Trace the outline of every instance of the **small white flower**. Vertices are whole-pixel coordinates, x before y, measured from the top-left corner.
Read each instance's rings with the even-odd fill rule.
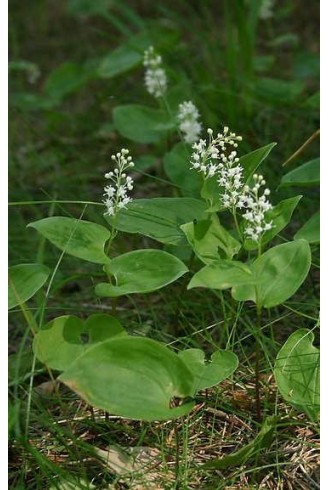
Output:
[[[191,144],[197,141],[199,137],[202,127],[198,120],[200,116],[199,112],[195,105],[190,101],[185,101],[179,105],[179,111],[177,116],[179,123],[179,128],[183,135],[184,141]]]
[[[275,0],[262,0],[261,9],[260,7],[259,17],[264,20],[266,20],[273,16],[273,9]]]
[[[125,173],[126,170],[134,166],[131,156],[128,156],[130,150],[122,149],[121,152],[111,156],[111,159],[116,162],[117,166],[114,170],[105,174],[105,178],[110,180],[114,185],[108,185],[104,187],[104,194],[105,198],[103,202],[107,208],[104,214],[110,216],[115,216],[118,210],[124,208],[132,199],[127,196],[127,191],[133,189],[133,179]]]
[[[147,91],[152,95],[157,98],[162,97],[166,91],[167,87],[167,77],[165,71],[162,67],[162,60],[161,56],[156,53],[153,46],[150,46],[144,53],[144,59],[143,63],[146,68],[145,77],[145,83]]]
[[[273,207],[267,199],[267,197],[270,193],[269,189],[265,189],[260,197],[259,194],[259,189],[266,183],[262,175],[253,174],[253,177],[255,185],[251,190],[248,186],[244,186],[245,200],[248,210],[243,214],[243,218],[248,222],[248,226],[244,230],[246,237],[258,242],[259,242],[264,232],[270,230],[273,226],[272,221],[266,223],[265,217],[265,213]]]
[[[207,129],[208,138],[208,142],[201,138],[197,143],[195,142],[192,147],[194,151],[191,158],[191,168],[203,173],[205,178],[212,177],[217,174],[222,186],[230,185],[230,179],[226,173],[225,167],[227,163],[230,170],[233,167],[235,163],[239,161],[236,157],[236,151],[232,151],[228,155],[229,147],[234,147],[238,146],[237,141],[241,141],[242,138],[234,133],[229,132],[229,128],[225,126],[223,134],[219,133],[213,139],[213,130],[210,128]],[[239,175],[241,167],[237,166],[236,170],[233,170],[233,176],[240,187],[240,177]],[[184,107],[188,110],[191,108],[190,103],[183,103],[189,105]]]

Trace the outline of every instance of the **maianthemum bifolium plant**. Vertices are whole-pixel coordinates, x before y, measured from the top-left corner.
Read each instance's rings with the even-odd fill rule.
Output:
[[[189,272],[188,267],[179,256],[179,246],[196,256],[201,267],[190,279],[187,289],[231,290],[232,298],[237,302],[253,302],[256,308],[254,316],[256,408],[257,418],[261,420],[260,372],[262,311],[280,305],[294,295],[306,278],[311,264],[311,250],[307,240],[297,239],[277,244],[271,242],[288,224],[296,207],[302,196],[296,196],[272,205],[270,190],[258,169],[275,145],[271,143],[245,155],[238,156],[238,145],[242,138],[225,127],[220,133],[207,128],[207,138],[200,138],[202,127],[198,110],[192,101],[179,102],[177,111],[166,125],[158,119],[159,132],[176,128],[184,142],[164,157],[164,168],[169,178],[186,181],[192,191],[192,197],[133,199],[133,178],[129,173],[134,166],[129,150],[124,148],[112,156],[112,167],[105,175],[106,182],[103,195],[105,225],[63,216],[52,216],[28,224],[64,253],[99,265],[104,274],[104,281],[95,285],[95,295],[112,300],[112,315],[95,314],[82,321],[78,316],[66,315],[54,319],[34,331],[33,351],[36,357],[50,369],[60,373],[58,378],[90,404],[113,414],[140,420],[169,420],[189,413],[193,408],[197,392],[220,383],[237,369],[238,359],[232,351],[216,350],[208,361],[201,349],[189,349],[176,352],[159,342],[148,338],[129,335],[117,316],[116,303],[122,295],[147,294],[169,285]],[[305,412],[314,420],[318,415],[318,350],[313,345],[313,333],[302,328],[293,333],[278,354],[275,367],[275,379],[282,396],[294,407]],[[51,271],[42,264],[21,264],[10,268],[9,307],[23,306],[47,281]],[[157,99],[164,99],[168,82],[160,57],[151,46],[145,53],[146,89]],[[116,256],[111,255],[113,242],[120,232],[142,234],[170,247],[171,254],[159,248],[136,250]],[[272,420],[267,419],[257,443],[272,430]],[[154,138],[155,130],[147,137]],[[215,459],[214,466],[222,465]]]

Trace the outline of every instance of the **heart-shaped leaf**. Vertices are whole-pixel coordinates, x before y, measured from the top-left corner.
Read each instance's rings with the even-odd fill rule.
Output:
[[[312,419],[317,420],[319,415],[320,403],[320,354],[319,349],[313,346],[314,334],[310,331],[306,329],[299,329],[290,336],[279,352],[276,360],[274,373],[278,388],[281,394],[285,400],[298,410],[306,412]]]
[[[294,239],[304,239],[311,243],[320,243],[320,211],[319,211],[313,215],[297,232],[294,237]]]
[[[207,264],[217,260],[219,257],[223,258],[232,259],[235,254],[237,254],[241,246],[239,242],[221,225],[219,220],[215,214],[208,220],[195,220],[192,222],[182,225],[181,228],[185,234],[189,243],[193,250],[200,260]]]
[[[194,393],[218,384],[230,376],[236,369],[238,365],[238,357],[233,353],[228,351],[220,350],[213,353],[210,361],[206,362],[205,359],[205,355],[203,351],[199,349],[187,349],[179,353],[179,356],[193,374],[195,378],[193,387]]]
[[[251,300],[266,308],[270,308],[282,303],[292,296],[299,288],[307,276],[311,265],[311,252],[309,244],[304,240],[296,240],[271,248],[251,264],[250,268],[254,278],[256,286],[248,285],[246,287],[238,285],[233,286],[232,291],[232,295],[236,300],[241,301]]]
[[[96,263],[104,264],[109,262],[109,258],[104,251],[104,246],[106,242],[110,237],[110,231],[103,226],[90,222],[67,217],[49,217],[29,224],[28,227],[34,228],[43,236],[60,249],[69,254],[84,260]]]
[[[176,257],[166,252],[159,250],[147,249],[134,251],[121,255],[113,259],[105,268],[107,274],[114,277],[116,284],[101,283],[97,285],[95,290],[97,295],[107,297],[117,297],[123,295],[135,293],[147,293],[161,288],[173,282],[187,272],[188,268]]]
[[[138,143],[153,143],[161,140],[167,133],[167,132],[175,127],[176,123],[166,111],[135,104],[131,104],[129,105],[117,106],[113,111],[113,119],[115,127],[122,136]]]
[[[249,285],[255,284],[256,280],[252,273],[251,269],[246,264],[237,261],[223,260],[218,260],[206,266],[195,274],[189,283],[187,289],[191,289],[197,287],[203,287],[211,289],[217,289],[222,290],[237,287],[245,288]]]
[[[139,337],[127,337],[123,339],[118,338],[100,343],[89,349],[72,364],[59,378],[63,382],[90,404],[113,414],[139,420],[167,420],[186,414],[192,409],[194,402],[190,401],[183,403],[184,399],[193,395],[194,378],[192,374],[178,355],[156,341]],[[182,405],[178,406],[173,406],[180,401]]]
[[[35,264],[22,264],[10,267],[8,273],[9,284],[8,295],[8,308],[10,309],[25,302],[33,296],[45,283],[50,273],[48,268],[41,264],[33,263]]]
[[[190,198],[155,198],[151,199],[137,199],[128,204],[126,208],[119,211],[115,219],[115,226],[118,230],[130,233],[139,233],[154,239],[162,243],[176,245],[188,245],[187,241],[183,232],[179,227],[183,224],[189,222],[195,219],[200,220],[205,218],[205,213],[206,205],[203,201]],[[110,222],[112,222],[112,218],[105,218]]]
[[[88,349],[92,344],[100,342],[119,335],[126,335],[126,332],[117,319],[111,316],[103,314],[93,314],[84,322],[76,316],[62,316],[57,318],[49,323],[43,328],[37,332],[33,342],[33,349],[38,359],[52,369],[60,370],[61,371],[67,369],[74,360]]]

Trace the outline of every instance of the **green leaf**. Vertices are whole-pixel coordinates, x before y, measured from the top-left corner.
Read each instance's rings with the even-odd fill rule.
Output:
[[[114,124],[117,130],[122,136],[139,143],[152,143],[160,141],[161,139],[165,137],[169,130],[173,129],[176,123],[166,111],[155,109],[140,105],[135,104],[116,106],[113,111],[113,118]]]
[[[270,153],[276,144],[274,142],[259,148],[247,154],[240,157],[240,164],[244,169],[244,178],[245,182],[249,184],[250,181],[253,175],[261,164],[266,158]]]
[[[228,351],[220,350],[213,353],[210,361],[206,362],[205,359],[205,355],[203,351],[199,349],[187,349],[179,353],[179,356],[187,366],[194,376],[194,383],[193,390],[195,394],[199,391],[218,384],[230,376],[236,369],[238,365],[238,357],[233,353]]]
[[[313,346],[314,334],[310,331],[306,329],[299,329],[290,336],[279,352],[276,360],[274,373],[278,388],[281,394],[285,400],[298,410],[306,412],[311,419],[318,420],[320,405],[320,362],[319,358],[320,354],[319,349]]]
[[[142,155],[134,159],[134,170],[137,171],[144,171],[150,168],[150,167],[154,167],[158,162],[158,158],[157,158],[153,155]]]
[[[320,211],[319,211],[313,215],[298,231],[295,235],[293,239],[302,239],[306,240],[310,243],[320,243]]]
[[[68,368],[74,360],[94,344],[121,335],[126,335],[126,333],[117,319],[111,316],[103,314],[93,314],[84,322],[76,316],[62,316],[57,318],[49,323],[43,328],[37,332],[33,342],[33,350],[39,360],[49,368],[62,371]],[[85,336],[88,341],[82,341]]]
[[[310,110],[316,113],[319,113],[320,109],[320,91],[317,91],[308,98],[305,101],[303,105],[306,109]]]
[[[93,74],[91,70],[79,64],[70,62],[65,62],[53,71],[49,75],[45,82],[43,89],[44,94],[53,99],[60,99],[69,94],[78,90],[89,81]]]
[[[202,178],[199,173],[190,169],[190,160],[192,151],[191,146],[184,143],[177,143],[170,152],[166,153],[164,157],[164,169],[168,177],[182,192],[186,196],[199,196],[202,183]]]
[[[128,204],[126,208],[118,212],[115,219],[115,227],[121,231],[131,233],[138,233],[147,236],[165,244],[179,245],[188,244],[183,232],[180,228],[181,225],[195,219],[200,220],[205,218],[204,212],[207,205],[203,201],[190,198],[154,198],[152,199],[137,199]],[[110,222],[113,221],[108,217],[104,217]]]
[[[221,198],[222,194],[222,188],[218,184],[217,180],[217,176],[207,178],[203,181],[203,185],[201,189],[201,196],[209,205],[208,212],[213,213],[224,209]]]
[[[163,28],[157,24],[151,31],[146,31],[144,30],[132,36],[124,43],[104,57],[99,66],[98,71],[98,75],[102,78],[112,78],[127,72],[132,69],[142,64],[143,60],[144,52],[150,45],[156,46],[156,50],[161,50],[162,46],[169,45],[173,45],[175,40],[177,39],[177,32],[172,29]]]
[[[51,110],[60,103],[59,102],[58,99],[54,99],[41,94],[37,94],[25,92],[17,92],[9,95],[9,99],[10,105],[14,106],[21,110],[26,111],[30,111]]]
[[[114,277],[116,284],[101,283],[97,285],[95,290],[97,295],[105,297],[116,297],[128,294],[137,293],[147,293],[161,288],[173,282],[187,272],[188,268],[176,257],[166,252],[159,250],[146,249],[134,251],[121,255],[113,259],[105,268],[107,274]]]
[[[307,277],[311,264],[311,252],[309,244],[304,240],[297,240],[273,247],[262,255],[249,266],[255,279],[256,288],[250,285],[247,287],[239,286],[233,286],[232,291],[232,296],[238,301],[243,301],[250,300],[266,308],[270,308],[279,305],[291,297],[296,292]]]
[[[280,186],[316,186],[320,184],[320,159],[316,158],[296,168],[290,172],[283,176]]]
[[[266,100],[273,104],[292,104],[296,102],[299,98],[304,90],[305,86],[304,82],[300,80],[289,80],[275,79],[267,77],[262,78],[258,78],[255,84],[256,98],[262,100]]]
[[[67,5],[67,10],[71,13],[77,15],[85,16],[86,17],[94,15],[105,15],[112,5],[112,0],[96,0],[98,1],[90,0],[68,0]]]
[[[161,344],[150,339],[137,337],[127,337],[123,339],[118,338],[100,343],[89,349],[72,364],[59,378],[63,382],[90,404],[112,414],[139,420],[168,420],[188,413],[194,404],[191,400],[184,403],[184,399],[193,395],[193,387],[194,379],[192,374],[176,354]],[[170,408],[174,398],[181,399],[182,405]]]
[[[102,78],[111,78],[124,73],[134,68],[142,63],[144,50],[150,45],[145,43],[146,40],[144,36],[136,35],[131,38],[128,42],[118,47],[103,59],[100,64],[98,70],[98,75]],[[136,42],[136,45],[132,42]]]
[[[256,279],[253,276],[250,267],[243,263],[237,261],[223,260],[219,260],[206,266],[195,274],[189,283],[187,289],[191,289],[197,287],[203,287],[211,289],[217,289],[221,290],[240,287],[244,290],[247,285],[255,284]]]
[[[266,221],[268,222],[272,221],[273,227],[267,231],[263,234],[261,242],[262,246],[267,243],[282,230],[287,226],[291,219],[293,213],[299,202],[302,197],[303,196],[299,195],[282,201],[266,213]],[[246,239],[243,245],[246,250],[254,250],[258,248],[258,245],[256,241],[250,239]]]
[[[33,263],[35,264],[22,264],[9,267],[8,276],[9,281],[8,300],[8,308],[10,309],[29,300],[45,283],[51,271],[48,268],[41,264]]]
[[[207,264],[222,258],[232,259],[235,254],[237,254],[241,247],[240,243],[221,225],[219,219],[213,214],[210,220],[203,220],[195,221],[182,225],[181,228],[185,234],[189,243],[193,250],[200,260]]]
[[[274,415],[266,418],[262,426],[260,431],[255,438],[255,439],[245,446],[238,450],[219,459],[213,459],[201,467],[205,469],[223,469],[236,466],[241,466],[256,455],[263,449],[269,448],[273,442],[273,438],[276,427],[277,419]]]
[[[96,263],[104,264],[109,262],[109,258],[104,251],[104,246],[106,242],[110,237],[110,231],[100,225],[86,221],[65,217],[49,217],[29,224],[28,226],[35,229],[55,246],[69,254],[84,260]]]

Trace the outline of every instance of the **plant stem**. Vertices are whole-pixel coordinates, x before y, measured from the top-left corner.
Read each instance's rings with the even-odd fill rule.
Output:
[[[180,489],[180,439],[179,435],[178,424],[176,420],[174,423],[175,440],[176,444],[175,463],[175,469],[176,487],[175,485],[176,490]]]
[[[261,408],[261,400],[260,377],[260,358],[261,352],[259,339],[261,324],[261,307],[257,307],[257,319],[255,339],[256,343],[255,350],[255,382],[256,404],[256,409],[257,419],[259,423],[262,419]]]
[[[236,211],[235,207],[232,208],[232,213],[234,221],[239,238],[242,240],[242,237],[238,222],[237,218]]]

